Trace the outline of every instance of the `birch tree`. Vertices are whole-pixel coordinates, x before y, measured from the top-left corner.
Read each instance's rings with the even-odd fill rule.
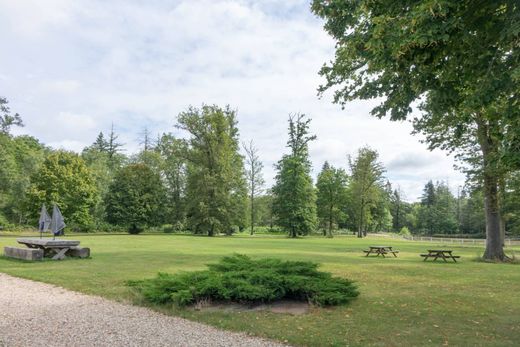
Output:
[[[255,199],[262,193],[265,182],[262,173],[263,165],[258,155],[258,149],[254,146],[253,139],[248,143],[243,143],[243,147],[246,153],[246,176],[249,194],[250,220],[250,234],[253,235],[257,215],[256,210]]]

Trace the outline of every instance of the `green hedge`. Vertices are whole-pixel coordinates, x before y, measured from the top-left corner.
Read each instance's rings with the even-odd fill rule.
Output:
[[[172,303],[178,306],[190,305],[203,300],[212,300],[220,302],[236,302],[250,304],[271,302],[283,299],[290,299],[299,300],[322,306],[346,304],[360,294],[351,280],[337,277],[332,277],[330,273],[317,271],[318,264],[310,262],[286,261],[271,258],[254,260],[244,255],[234,255],[221,259],[218,263],[209,265],[207,271],[188,272],[171,275],[171,274],[160,273],[156,278],[138,281],[129,281],[129,285],[137,289],[147,301],[158,304]]]

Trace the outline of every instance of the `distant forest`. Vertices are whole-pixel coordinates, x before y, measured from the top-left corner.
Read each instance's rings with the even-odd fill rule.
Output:
[[[106,132],[102,132],[80,153],[52,149],[30,135],[13,136],[12,127],[23,126],[22,117],[10,111],[6,98],[0,98],[0,225],[4,230],[36,226],[41,206],[57,204],[65,217],[69,231],[126,231],[137,233],[149,229],[167,232],[188,232],[212,236],[221,233],[229,235],[238,232],[284,232],[293,237],[318,233],[330,237],[337,233],[355,233],[361,237],[372,232],[390,232],[427,235],[467,235],[485,237],[486,226],[482,188],[477,179],[471,179],[453,195],[447,182],[425,182],[420,202],[407,202],[399,186],[393,185],[385,176],[385,168],[379,159],[377,151],[369,147],[360,148],[355,156],[345,159],[345,167],[334,167],[325,161],[315,183],[310,176],[311,166],[307,144],[318,139],[310,133],[310,119],[301,113],[289,116],[287,151],[276,165],[277,173],[273,187],[266,187],[262,175],[262,162],[253,140],[241,142],[237,126],[236,112],[230,108],[204,105],[199,108],[191,107],[178,115],[176,126],[189,134],[188,138],[177,138],[168,132],[156,137],[145,130],[142,135],[140,152],[128,156],[113,127]],[[503,223],[507,235],[520,235],[520,172],[514,172],[502,182],[500,192]]]

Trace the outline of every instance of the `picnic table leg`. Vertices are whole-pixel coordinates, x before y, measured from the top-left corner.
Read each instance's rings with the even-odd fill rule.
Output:
[[[51,258],[54,260],[60,260],[65,259],[65,254],[68,250],[68,248],[64,248],[60,250],[58,251],[60,252],[56,252],[58,253]]]
[[[366,257],[368,257],[371,252],[371,250],[370,250],[366,253]]]

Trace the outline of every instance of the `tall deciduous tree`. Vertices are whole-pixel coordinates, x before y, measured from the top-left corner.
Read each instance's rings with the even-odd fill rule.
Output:
[[[384,174],[385,170],[383,166],[378,160],[378,152],[367,147],[364,147],[359,150],[356,158],[349,157],[350,177],[350,200],[355,211],[354,215],[356,220],[358,237],[366,236],[367,230],[366,228],[370,221],[370,209],[376,206],[382,197]]]
[[[272,190],[274,196],[273,205],[273,211],[277,218],[277,224],[286,229],[291,237],[297,237],[297,235],[306,235],[316,228],[317,221],[316,206],[316,195],[310,175],[311,165],[309,158],[308,147],[309,142],[315,140],[317,136],[309,135],[309,127],[310,119],[305,119],[305,115],[301,114],[297,114],[289,117],[289,138],[287,146],[291,149],[291,153],[284,156],[277,164],[277,172],[275,184]]]
[[[43,203],[50,207],[54,203],[56,203],[67,220],[67,224],[80,230],[90,227],[93,221],[92,216],[92,211],[99,197],[95,182],[91,172],[81,157],[74,153],[60,150],[52,153],[48,156],[38,170],[31,178],[31,185],[28,189],[27,198],[27,205],[35,220]]]
[[[188,132],[191,137],[187,140],[186,151],[184,156],[187,161],[187,213],[189,226],[196,233],[207,233],[210,237],[220,232],[231,234],[235,227],[243,228],[245,223],[245,212],[247,189],[244,174],[243,158],[239,153],[239,137],[236,118],[236,112],[229,107],[223,108],[216,106],[203,105],[200,109],[191,107],[185,112],[179,113],[177,127]]]
[[[322,171],[318,174],[316,186],[317,190],[317,214],[321,225],[325,227],[325,231],[326,236],[332,238],[333,236],[333,229],[338,226],[339,222],[345,218],[346,214],[344,210],[347,197],[347,176],[344,170],[335,168],[326,161],[323,166]]]
[[[186,161],[183,156],[186,151],[184,141],[176,138],[170,134],[163,134],[159,142],[156,147],[163,159],[163,165],[162,172],[166,185],[169,204],[169,211],[167,217],[168,222],[173,224],[177,230],[183,229],[185,224],[186,212]]]
[[[107,218],[107,222],[117,225],[128,227],[130,232],[139,232],[145,227],[162,225],[165,217],[166,197],[165,189],[159,175],[146,165],[142,164],[131,164],[118,171],[113,181],[109,187],[109,192],[105,198]]]
[[[38,170],[45,157],[47,149],[34,138],[26,135],[13,137],[5,134],[0,133],[0,221],[5,216],[3,223],[23,224],[28,222],[32,215],[31,211],[26,208],[26,194],[31,181],[30,179]]]
[[[414,118],[415,131],[425,135],[430,148],[439,148],[457,152],[463,160],[473,155],[468,149],[479,148],[479,162],[476,168],[483,186],[487,226],[486,259],[501,260],[505,258],[501,235],[501,221],[499,199],[499,182],[515,161],[502,159],[515,157],[514,150],[520,142],[518,118],[520,118],[520,51],[518,23],[520,19],[520,7],[516,1],[507,0],[481,1],[477,4],[472,1],[444,1],[424,0],[412,2],[403,0],[362,1],[346,0],[314,0],[312,6],[314,12],[326,20],[325,29],[337,42],[335,60],[320,71],[328,81],[319,91],[337,87],[334,100],[342,104],[355,99],[383,98],[383,102],[371,111],[375,116],[382,117],[389,115],[393,121],[409,118],[414,102],[420,102],[421,115]]]
[[[262,175],[263,164],[258,155],[258,149],[254,146],[253,139],[248,143],[243,143],[243,147],[246,153],[246,177],[248,186],[250,205],[249,203],[250,213],[250,234],[253,235],[257,214],[255,201],[258,195],[262,193],[265,182]]]
[[[0,134],[8,135],[12,126],[16,126],[23,127],[24,125],[21,116],[17,113],[11,114],[10,108],[6,105],[8,105],[8,101],[5,97],[0,97]]]

